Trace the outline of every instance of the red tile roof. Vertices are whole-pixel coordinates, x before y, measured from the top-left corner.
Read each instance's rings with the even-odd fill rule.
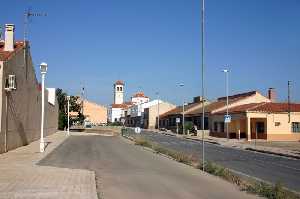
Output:
[[[144,92],[139,92],[135,94],[134,93],[133,97],[142,97],[147,98],[149,97],[145,96]]]
[[[15,53],[21,49],[23,49],[24,45],[24,42],[23,41],[19,41],[15,42],[14,49],[14,51],[4,51],[4,43],[2,40],[0,43],[0,61],[6,61],[10,59]]]
[[[178,115],[182,114],[182,106],[177,106],[176,108],[170,110],[170,111],[163,113],[165,114],[160,115],[160,118],[162,118],[166,117],[170,115]],[[189,104],[185,106],[185,112],[186,112],[190,109],[200,104],[198,103],[191,103],[193,104]]]
[[[130,104],[122,103],[124,104],[112,104],[111,107],[114,108],[121,108],[126,109],[130,107],[132,105]]]
[[[115,85],[124,85],[124,81],[120,80],[117,80],[115,83]]]
[[[290,104],[290,107],[288,103],[275,103],[270,102],[266,103],[256,103],[246,104],[235,107],[229,109],[229,113],[234,113],[253,112],[264,112],[271,113],[288,112],[290,108],[290,111],[293,112],[300,112],[300,104]],[[223,110],[221,111],[214,114],[223,114],[227,111],[226,110]]]

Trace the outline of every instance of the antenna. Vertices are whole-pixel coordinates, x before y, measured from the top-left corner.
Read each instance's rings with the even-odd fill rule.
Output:
[[[2,36],[3,32],[2,33],[3,29],[1,25],[0,27],[0,42],[2,40]]]
[[[288,81],[288,121],[290,124],[290,116],[291,108],[290,93],[291,81]]]
[[[31,7],[27,9],[24,14],[24,42],[25,44],[28,34],[28,27],[30,20],[31,17],[38,17],[47,16],[47,13],[34,13],[30,10],[32,10]]]
[[[28,30],[29,22],[31,18],[32,17],[36,17],[47,16],[47,14],[45,13],[34,13],[30,10],[32,10],[30,6],[24,13],[24,65],[26,69],[26,80],[27,78],[27,55],[26,57],[27,53],[27,47],[26,40],[28,36],[28,32],[29,32]]]

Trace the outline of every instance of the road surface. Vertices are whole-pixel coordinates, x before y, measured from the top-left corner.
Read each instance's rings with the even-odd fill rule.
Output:
[[[206,143],[205,148],[206,160],[212,161],[231,169],[266,181],[274,183],[281,182],[287,187],[293,190],[300,191],[300,160],[293,159],[280,156],[266,154],[257,152],[249,151],[208,143]],[[146,131],[141,134],[144,138],[154,141],[169,148],[184,152],[189,154],[193,154],[199,158],[202,158],[202,142],[200,141],[189,140],[172,136],[156,133]],[[130,135],[135,135],[134,133],[130,133]]]
[[[70,136],[67,140],[38,164],[49,166],[72,168],[87,169],[95,171],[98,181],[98,192],[103,191],[105,199],[130,199],[134,198],[153,199],[185,199],[232,198],[256,198],[256,196],[247,194],[238,190],[235,186],[217,177],[211,176],[189,166],[182,164],[146,150],[132,144],[123,138],[117,137],[105,137],[97,135],[91,136]]]

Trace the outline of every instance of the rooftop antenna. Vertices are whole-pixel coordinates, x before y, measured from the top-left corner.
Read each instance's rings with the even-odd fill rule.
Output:
[[[3,29],[1,25],[0,27],[0,41],[2,41],[2,37],[3,31],[2,33]]]
[[[24,44],[24,65],[26,69],[26,80],[27,78],[27,49],[28,47],[26,42],[28,35],[29,30],[28,25],[29,27],[29,22],[31,22],[31,17],[38,17],[47,16],[47,13],[33,13],[31,7],[29,7],[24,13],[24,42],[23,40]]]

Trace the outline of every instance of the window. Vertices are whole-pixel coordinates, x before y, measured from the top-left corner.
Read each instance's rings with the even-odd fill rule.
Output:
[[[117,87],[117,91],[119,91],[119,87]]]
[[[275,122],[275,126],[280,126],[282,124],[279,122]]]
[[[256,132],[259,133],[264,133],[265,131],[264,122],[257,122],[256,125]]]
[[[120,91],[122,91],[122,87],[120,87]]]
[[[214,132],[217,132],[218,130],[218,123],[216,122],[214,122]]]
[[[292,132],[296,133],[300,133],[300,122],[292,122]]]

